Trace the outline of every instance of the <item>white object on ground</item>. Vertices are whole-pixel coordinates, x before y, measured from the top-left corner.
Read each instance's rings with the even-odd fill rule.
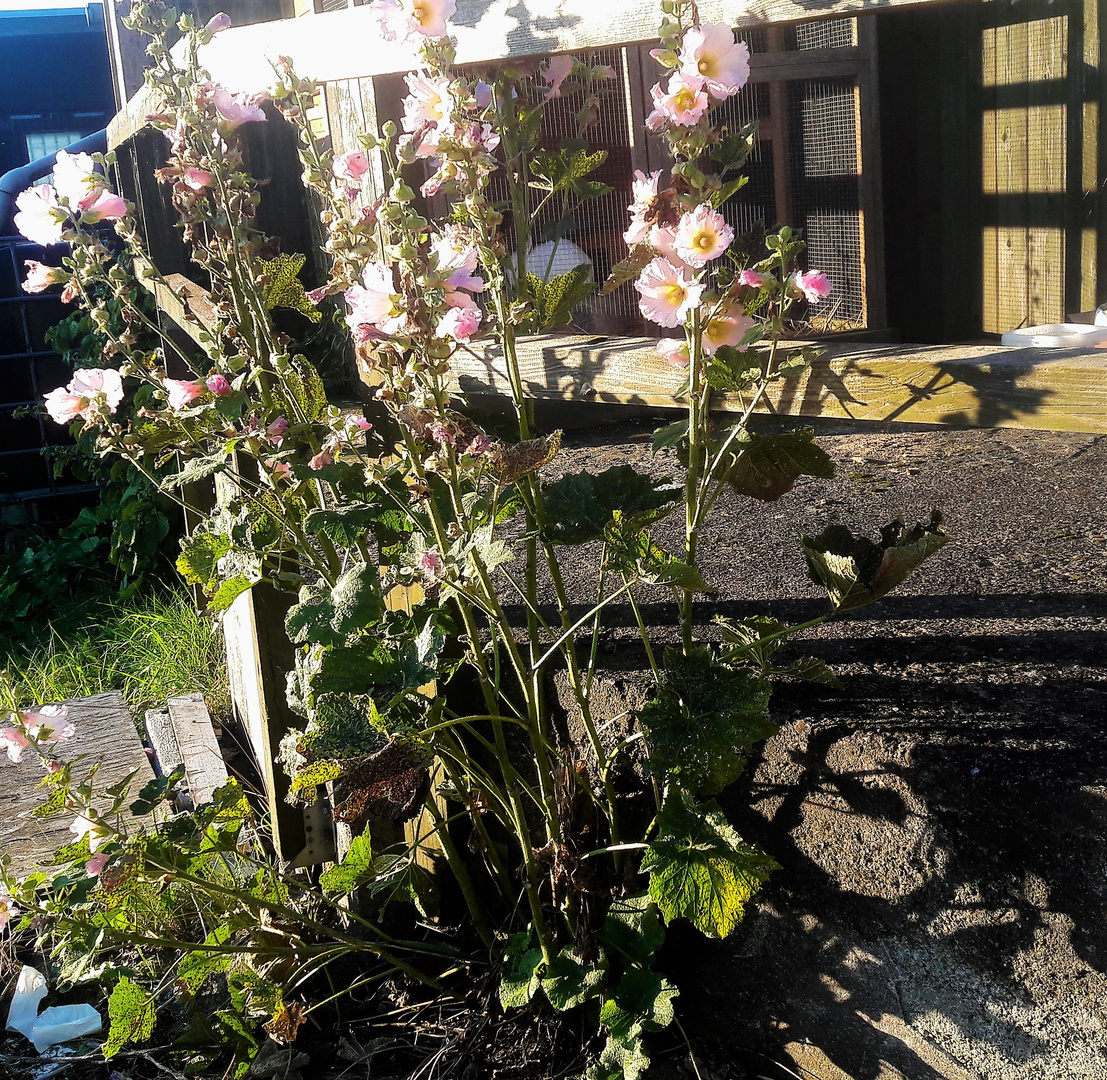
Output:
[[[1018,329],[1006,332],[1002,335],[1001,342],[1004,346],[1025,346],[1045,348],[1054,347],[1095,347],[1099,342],[1107,341],[1107,325],[1099,325],[1075,323],[1054,323]]]
[[[53,1006],[39,1012],[39,1007],[48,990],[46,980],[42,973],[32,967],[24,966],[19,976],[7,1019],[7,1028],[25,1036],[40,1054],[54,1045],[102,1030],[102,1021],[99,1013],[88,1004]]]
[[[1094,325],[1099,326],[1107,326],[1107,304],[1101,305],[1095,309],[1094,318]]]

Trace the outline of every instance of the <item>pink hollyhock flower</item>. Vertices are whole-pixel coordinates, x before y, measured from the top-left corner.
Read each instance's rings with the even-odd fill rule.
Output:
[[[653,87],[651,91],[655,110],[647,120],[651,130],[656,130],[666,122],[679,126],[694,126],[709,108],[709,100],[703,78],[678,71],[672,74],[664,88],[660,82]]]
[[[336,177],[351,184],[358,184],[369,168],[368,157],[364,151],[352,151],[336,157],[333,162],[333,172]]]
[[[411,30],[426,37],[435,38],[446,36],[448,20],[456,13],[456,0],[405,0],[405,13]]]
[[[53,184],[58,197],[67,201],[73,209],[86,210],[93,204],[107,185],[103,175],[95,171],[95,162],[88,153],[69,154],[65,149],[57,153],[53,170]]]
[[[479,260],[477,250],[470,233],[458,225],[446,224],[442,229],[430,242],[430,253],[435,256],[438,271],[451,277],[459,271],[466,277],[473,275],[478,267]],[[454,285],[455,289],[467,287],[463,285]]]
[[[687,315],[699,302],[705,287],[694,282],[686,267],[678,267],[661,258],[655,258],[644,268],[634,286],[640,295],[639,308],[644,317],[664,327],[673,328],[683,323]]]
[[[437,578],[443,575],[444,567],[443,559],[436,549],[431,548],[422,552],[417,561],[416,565],[419,570],[432,578]]]
[[[183,409],[207,392],[207,387],[203,381],[178,380],[166,378],[163,383],[166,392],[169,406],[174,409]]]
[[[749,79],[749,48],[744,42],[735,42],[732,28],[722,24],[706,24],[700,27],[693,27],[685,32],[679,57],[682,71],[689,75],[702,77],[706,82],[707,90],[718,99],[725,99],[737,93]]]
[[[104,188],[99,193],[94,202],[85,209],[82,216],[85,222],[94,223],[103,220],[117,220],[127,215],[129,211],[128,205],[124,199]]]
[[[699,267],[724,253],[734,238],[734,229],[726,223],[722,215],[705,204],[701,204],[692,211],[685,213],[678,223],[674,243],[675,250],[682,260],[691,266]]]
[[[87,403],[82,396],[69,392],[64,388],[58,388],[44,395],[44,402],[48,413],[52,420],[61,425],[67,425],[80,418],[81,414]]]
[[[279,479],[286,480],[291,479],[291,465],[287,462],[276,461],[272,459],[268,459],[264,463],[267,469],[269,469],[268,478],[272,484]]]
[[[676,232],[675,228],[655,225],[650,228],[649,235],[649,243],[662,257],[675,264],[683,265],[683,261],[675,249],[675,242]]]
[[[32,745],[32,740],[28,737],[28,733],[21,728],[15,727],[0,728],[0,745],[7,753],[9,760],[17,765],[22,759],[23,751]]]
[[[572,56],[566,55],[559,55],[551,58],[547,65],[539,71],[543,81],[549,86],[548,99],[559,98],[561,91],[561,85],[572,72],[575,62]]]
[[[310,459],[309,465],[312,470],[318,471],[332,464],[334,460],[333,453],[329,450],[324,448]]]
[[[66,705],[45,705],[36,710],[22,711],[23,724],[31,736],[42,745],[51,745],[70,739],[75,733],[76,727],[67,720],[69,710]]]
[[[647,175],[640,170],[635,170],[632,186],[633,201],[629,209],[632,221],[624,234],[624,240],[630,247],[642,242],[648,237],[650,226],[645,218],[657,199],[661,174],[661,169]]]
[[[750,269],[744,269],[738,274],[737,279],[739,285],[754,288],[759,288],[763,286],[767,279],[766,275]]]
[[[487,435],[482,433],[476,436],[470,443],[465,451],[468,454],[476,456],[482,455],[488,452],[491,448],[491,440]]]
[[[815,269],[795,274],[792,283],[797,290],[802,294],[809,303],[815,304],[829,295],[832,291],[834,286],[825,274]]]
[[[86,873],[91,877],[98,877],[110,859],[110,854],[102,853],[92,856],[85,864]]]
[[[220,12],[211,17],[205,25],[205,31],[213,35],[217,34],[229,28],[232,24],[231,16],[226,13]]]
[[[20,910],[13,901],[9,894],[0,891],[0,932],[3,932],[10,922],[12,918],[20,914]]]
[[[467,344],[479,328],[482,316],[480,308],[474,304],[466,306],[454,306],[449,308],[436,327],[436,337],[449,337],[462,344]]]
[[[659,355],[671,365],[678,368],[687,368],[690,362],[690,356],[687,341],[683,338],[661,338],[656,343],[655,348]]]
[[[734,304],[724,309],[709,320],[702,334],[702,348],[707,355],[714,355],[721,346],[737,347],[741,352],[748,347],[739,345],[747,331],[755,325],[755,320],[745,315],[744,309],[740,305]]]
[[[25,265],[28,271],[27,276],[23,283],[23,290],[29,294],[41,293],[51,286],[64,283],[68,280],[68,275],[65,270],[49,266],[34,260],[26,260]]]
[[[325,299],[329,293],[328,285],[306,292],[307,297],[312,304],[317,305]]]
[[[187,167],[182,171],[181,179],[190,189],[196,192],[201,192],[213,185],[214,179],[211,173],[206,170],[196,167]]]
[[[264,93],[246,94],[241,93],[232,95],[227,89],[221,86],[216,86],[211,90],[210,101],[227,127],[233,129],[247,122],[265,122],[267,118],[260,105],[268,99],[268,95]]]
[[[410,94],[402,102],[404,110],[401,120],[402,129],[409,134],[418,134],[417,156],[430,157],[435,155],[439,133],[451,123],[454,103],[450,82],[447,78],[432,77],[420,72],[413,72],[404,77]]]
[[[98,848],[110,838],[110,833],[106,826],[98,821],[94,821],[83,815],[78,815],[70,826],[69,831],[73,833],[78,841],[84,836],[88,835],[90,853],[94,854]]]
[[[266,434],[273,443],[278,446],[280,445],[289,428],[289,421],[283,416],[279,416],[266,427]]]
[[[394,309],[393,299],[394,281],[392,269],[382,262],[377,261],[367,264],[362,276],[363,286],[351,286],[344,294],[350,309],[345,321],[353,329],[366,324],[380,329],[392,316]]]
[[[430,424],[429,433],[432,439],[441,445],[456,445],[456,435],[454,431],[446,425],[439,423]]]
[[[391,42],[408,37],[411,31],[406,18],[397,0],[375,0],[370,6],[370,12],[377,23],[380,34],[385,41]]]
[[[205,384],[210,392],[216,396],[224,396],[233,392],[233,387],[223,374],[219,373],[213,373],[206,377]]]
[[[61,242],[66,220],[65,213],[58,204],[55,190],[51,185],[43,184],[26,189],[17,196],[15,202],[18,211],[13,218],[13,223],[18,231],[31,242],[45,247]]]

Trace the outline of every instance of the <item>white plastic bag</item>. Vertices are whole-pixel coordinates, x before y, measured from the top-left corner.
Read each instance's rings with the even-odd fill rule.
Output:
[[[51,1047],[102,1030],[101,1015],[88,1004],[53,1006],[39,1012],[39,1007],[48,990],[46,980],[42,973],[32,967],[24,966],[19,976],[7,1020],[7,1029],[18,1032],[30,1040],[40,1054]]]

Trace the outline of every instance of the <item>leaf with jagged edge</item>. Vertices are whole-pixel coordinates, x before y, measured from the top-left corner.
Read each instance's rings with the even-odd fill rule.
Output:
[[[214,613],[218,613],[227,610],[239,596],[248,591],[259,581],[261,577],[249,577],[242,575],[237,575],[223,581],[209,601],[207,605],[208,610]]]
[[[152,1036],[156,1020],[155,1000],[140,986],[124,975],[116,984],[110,996],[108,1006],[110,1025],[108,1038],[101,1049],[104,1058],[109,1059],[117,1054],[129,1043],[144,1043]]]
[[[566,145],[557,150],[547,149],[536,150],[531,160],[530,171],[536,179],[530,183],[530,187],[552,194],[571,187],[579,194],[578,183],[597,169],[607,160],[608,153],[605,149],[590,153],[585,146]]]
[[[302,355],[296,355],[288,360],[287,366],[281,366],[279,387],[297,408],[288,410],[294,415],[298,409],[308,422],[315,422],[322,416],[328,406],[325,387],[314,365]]]
[[[650,1064],[650,1058],[640,1037],[635,1037],[625,1041],[621,1041],[610,1035],[597,1062],[588,1068],[584,1080],[641,1080],[646,1074]]]
[[[645,583],[696,591],[707,591],[707,587],[698,569],[671,556],[652,540],[649,530],[636,526],[633,521],[628,522],[621,510],[616,510],[604,533],[608,563],[624,573],[637,578]]]
[[[333,627],[338,634],[345,637],[359,630],[371,628],[377,621],[385,608],[380,589],[380,580],[377,568],[362,561],[341,575],[330,594],[334,610]]]
[[[658,973],[639,967],[632,967],[625,972],[611,997],[606,999],[601,1010],[600,1019],[614,1038],[624,1043],[645,1032],[662,1030],[672,1022],[674,1015],[672,1001],[680,992]]]
[[[290,308],[299,312],[313,322],[319,322],[322,316],[309,299],[298,276],[307,258],[302,254],[278,253],[272,260],[259,260],[260,269],[269,279],[263,297],[263,305],[267,311],[277,307]]]
[[[667,651],[661,683],[649,701],[638,711],[638,720],[646,734],[650,749],[648,767],[653,774],[694,793],[715,794],[737,779],[745,766],[745,751],[778,730],[768,716],[769,684],[761,675],[745,667],[733,668],[716,661],[708,646],[699,646],[686,656],[674,648]]]
[[[545,489],[546,523],[542,537],[552,543],[576,545],[604,538],[605,531],[617,511],[622,513],[624,527],[642,528],[669,514],[683,490],[670,484],[667,478],[658,479],[638,472],[629,465],[619,465],[597,474],[586,472],[567,475]]]
[[[527,274],[528,289],[535,302],[536,313],[525,328],[528,332],[539,333],[568,324],[571,319],[572,310],[595,290],[595,284],[590,280],[591,266],[578,266],[565,273],[554,277],[547,281],[532,273]]]
[[[189,484],[209,477],[226,469],[228,455],[221,450],[213,454],[191,458],[186,462],[184,468],[177,473],[164,478],[162,482],[166,487],[171,489]]]
[[[337,645],[343,643],[346,635],[335,630],[335,608],[329,589],[323,585],[308,584],[301,587],[297,604],[290,608],[285,617],[285,631],[291,641],[297,644],[316,643],[324,645]]]
[[[512,935],[509,939],[504,959],[504,972],[499,989],[499,999],[504,1010],[525,1007],[533,998],[541,986],[541,972],[543,965],[542,950],[531,946],[532,937],[529,931]]]
[[[608,295],[626,283],[637,278],[646,265],[656,256],[653,250],[647,243],[635,245],[627,257],[615,265],[610,272],[600,291],[602,295]]]
[[[567,1011],[599,995],[602,990],[605,972],[605,964],[587,964],[571,947],[565,946],[553,959],[541,979],[542,988],[551,1005],[559,1011]]]
[[[176,561],[177,569],[188,583],[206,586],[216,574],[219,560],[231,550],[232,544],[231,538],[222,533],[195,532],[181,541],[181,552]]]
[[[613,898],[599,936],[609,954],[614,958],[643,967],[649,967],[664,941],[664,929],[659,920],[656,905],[648,893]]]
[[[650,874],[650,893],[668,922],[685,917],[709,938],[726,938],[744,915],[744,908],[778,866],[766,853],[742,840],[713,801],[697,806],[683,793],[670,793],[657,817],[657,836],[650,842],[642,861],[642,871]]]
[[[801,536],[810,578],[826,588],[832,604],[837,611],[851,610],[879,599],[903,581],[925,560],[946,544],[948,535],[941,525],[943,516],[934,509],[927,524],[917,523],[907,530],[902,519],[896,519],[883,528],[878,543],[855,535],[845,526],[833,524],[815,537]]]
[[[327,869],[320,878],[319,884],[325,894],[332,897],[344,896],[352,892],[361,885],[372,879],[374,875],[374,856],[370,836],[366,833],[354,838],[346,855],[341,862]]]
[[[744,430],[738,434],[729,453],[733,459],[727,470],[727,480],[736,491],[762,501],[776,501],[793,488],[797,479],[802,475],[831,480],[835,474],[834,462],[826,452],[815,443],[813,429],[799,429],[776,435],[762,435]]]

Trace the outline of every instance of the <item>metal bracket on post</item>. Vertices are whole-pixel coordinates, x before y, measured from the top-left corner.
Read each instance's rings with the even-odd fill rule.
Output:
[[[286,865],[288,870],[303,868],[337,861],[337,855],[334,820],[329,801],[322,789],[318,789],[318,796],[312,804],[303,808],[303,825],[305,837],[304,848]]]

